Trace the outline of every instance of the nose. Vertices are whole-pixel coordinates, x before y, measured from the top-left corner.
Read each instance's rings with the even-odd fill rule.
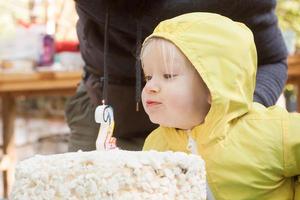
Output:
[[[152,79],[148,81],[146,82],[148,83],[146,83],[144,88],[147,93],[156,93],[160,91],[160,87],[158,83]]]

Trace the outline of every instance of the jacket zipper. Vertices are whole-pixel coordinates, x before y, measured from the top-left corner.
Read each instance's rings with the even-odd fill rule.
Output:
[[[191,134],[191,130],[187,130],[186,132],[188,135],[188,140],[187,147],[186,147],[189,152],[190,150],[190,153],[195,154],[200,156],[198,152],[197,144],[195,140],[192,138]],[[207,200],[215,200],[215,199],[208,184],[208,180],[206,183]]]
[[[188,135],[188,139],[187,150],[191,152],[190,153],[198,155],[198,150],[196,141],[192,138],[191,134],[191,130],[188,130],[186,131]]]

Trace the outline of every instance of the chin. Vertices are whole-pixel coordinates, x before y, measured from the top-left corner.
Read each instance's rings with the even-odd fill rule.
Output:
[[[149,118],[152,123],[161,125],[161,120],[158,120],[157,118],[149,116]]]
[[[161,126],[168,127],[174,127],[172,126],[168,123],[165,122],[165,121],[158,118],[153,117],[149,117],[151,122],[155,124],[157,124]]]

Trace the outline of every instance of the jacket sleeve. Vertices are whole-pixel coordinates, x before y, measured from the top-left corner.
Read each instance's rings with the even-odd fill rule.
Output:
[[[262,104],[268,107],[273,105],[277,102],[278,98],[282,92],[287,79],[287,68],[286,59],[282,59],[284,60],[278,61],[274,63],[266,64],[259,65],[258,68],[256,79],[256,86],[254,94],[254,101]]]
[[[287,63],[286,61],[287,57],[287,53],[286,49],[285,44],[280,31],[277,25],[276,15],[272,16],[275,18],[273,23],[267,24],[265,30],[255,30],[254,35],[257,48],[258,58],[258,68],[256,80],[256,87],[254,95],[254,101],[261,103],[266,106],[271,106],[275,104],[278,98],[282,91],[287,79]],[[272,38],[271,40],[267,38]]]
[[[283,141],[284,161],[285,175],[288,177],[296,176],[294,177],[300,176],[300,114],[298,113],[292,113],[294,114],[289,114],[289,118],[287,126],[283,131]]]
[[[258,62],[258,67],[256,83],[256,87],[254,95],[254,101],[261,103],[266,106],[271,106],[275,104],[279,96],[282,92],[284,86],[287,79],[287,65],[286,61],[287,57],[287,50],[280,30],[278,26],[277,16],[274,11],[276,4],[276,0],[272,0],[268,1],[257,1],[257,6],[255,12],[252,10],[244,11],[250,15],[245,14],[241,14],[242,20],[252,31],[254,36],[255,42],[257,48]]]

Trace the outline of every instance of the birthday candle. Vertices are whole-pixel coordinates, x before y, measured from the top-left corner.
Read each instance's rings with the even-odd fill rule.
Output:
[[[114,121],[113,110],[111,106],[105,105],[104,104],[98,106],[95,111],[95,121],[100,124],[98,135],[96,142],[96,149],[99,150],[107,150],[116,148],[116,138],[112,137],[114,128]]]

